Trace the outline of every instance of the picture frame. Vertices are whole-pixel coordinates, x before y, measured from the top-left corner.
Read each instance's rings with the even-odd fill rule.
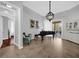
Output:
[[[36,26],[37,30],[39,27],[39,23],[40,22],[36,21]]]
[[[78,23],[76,22],[74,22],[74,27],[73,25],[74,29],[77,29]]]
[[[70,22],[69,24],[69,28],[71,31],[72,27],[72,22]]]
[[[69,31],[73,31],[71,32],[78,31],[79,31],[79,23],[78,25],[79,22],[75,21],[71,21],[73,22],[66,22],[66,30]]]
[[[30,23],[30,27],[33,28],[35,27],[35,20],[32,20],[31,18]]]

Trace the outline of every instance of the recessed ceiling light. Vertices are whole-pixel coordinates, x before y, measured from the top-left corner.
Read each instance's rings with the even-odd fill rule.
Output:
[[[6,6],[9,8],[11,8],[13,7],[7,4]]]

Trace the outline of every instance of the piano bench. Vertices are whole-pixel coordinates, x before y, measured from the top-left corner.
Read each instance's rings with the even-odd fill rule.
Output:
[[[39,35],[37,34],[35,34],[35,38],[33,39],[37,40]]]

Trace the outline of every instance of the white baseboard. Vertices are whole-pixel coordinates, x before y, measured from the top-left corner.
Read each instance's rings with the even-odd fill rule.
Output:
[[[18,44],[14,43],[15,46],[18,47]]]
[[[20,46],[19,45],[18,49],[22,49],[24,47]]]
[[[17,49],[22,49],[23,47],[24,46],[20,46],[16,43],[13,44],[19,48]]]
[[[62,39],[69,41],[70,41],[74,43],[79,44],[79,42],[71,40],[64,38]]]

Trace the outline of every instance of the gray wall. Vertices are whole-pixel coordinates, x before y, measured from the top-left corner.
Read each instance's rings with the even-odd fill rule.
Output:
[[[18,14],[17,14],[15,22],[15,44],[20,48],[24,47],[23,46],[22,43],[23,45],[22,33],[25,32],[27,33],[25,34],[32,34],[32,39],[34,39],[34,34],[40,33],[38,32],[41,31],[43,28],[43,22],[44,18],[40,15],[32,10],[24,6],[23,6],[22,2],[19,1],[19,2],[12,1],[12,3],[11,1],[9,2],[13,4],[20,8],[20,10],[21,10],[19,15],[20,17],[18,20],[17,16],[18,18]],[[30,28],[30,19],[38,20],[39,22],[39,29],[34,28]],[[17,12],[16,11],[16,13],[17,13]]]
[[[22,28],[22,32],[26,32],[26,34],[32,34],[32,39],[34,39],[34,35],[37,34],[41,33],[40,32],[43,28],[43,22],[44,18],[43,17],[32,10],[24,6],[23,7],[23,15]],[[39,21],[39,25],[38,23],[39,27],[38,29],[36,28],[31,28],[30,25],[30,20],[32,19],[34,20],[37,21],[35,20]]]
[[[77,5],[77,6],[67,11],[60,13],[56,14],[55,17],[56,18],[61,19],[62,23],[63,31],[62,29],[63,34],[62,32],[62,38],[65,39],[72,41],[76,43],[79,43],[79,34],[74,34],[76,33],[69,33],[71,32],[67,30],[66,25],[67,22],[72,22],[72,23],[76,21],[77,21],[79,25],[79,5]],[[78,27],[79,29],[79,26]],[[77,32],[78,33],[79,31]]]
[[[8,21],[9,19],[8,18],[3,16],[2,19],[3,17],[3,39],[8,39]]]
[[[3,19],[0,15],[0,44],[3,39]]]

